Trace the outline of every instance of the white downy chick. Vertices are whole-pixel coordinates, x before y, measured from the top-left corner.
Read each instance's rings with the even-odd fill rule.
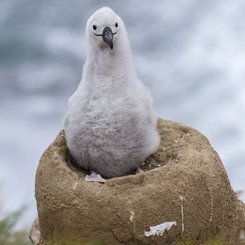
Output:
[[[160,138],[156,128],[157,118],[153,108],[152,98],[148,90],[141,82],[138,78],[132,61],[130,48],[126,30],[122,19],[117,15],[109,7],[103,7],[95,12],[88,20],[86,26],[87,56],[83,71],[82,79],[77,89],[69,100],[67,113],[65,119],[64,127],[67,144],[71,158],[77,165],[92,172],[95,172],[105,178],[116,177],[126,175],[139,167],[147,157],[156,151],[159,145]]]

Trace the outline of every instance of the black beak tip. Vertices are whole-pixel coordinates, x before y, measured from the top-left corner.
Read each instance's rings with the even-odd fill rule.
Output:
[[[103,31],[102,37],[104,42],[106,42],[112,50],[113,48],[113,33],[110,27],[105,27]]]

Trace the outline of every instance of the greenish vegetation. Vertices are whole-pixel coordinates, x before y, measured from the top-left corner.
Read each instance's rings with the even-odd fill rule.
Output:
[[[17,230],[16,231],[16,226],[17,224],[24,212],[25,208],[22,208],[12,213],[7,215],[3,215],[2,211],[0,209],[0,245],[31,245],[31,242],[29,241],[27,229]]]
[[[54,241],[49,242],[48,245],[62,245],[60,244],[65,245],[107,245],[103,240],[103,239],[98,238],[87,241],[84,240],[71,238],[72,239],[66,238],[60,238],[62,239],[58,239]]]
[[[218,237],[213,238],[215,239],[208,240],[210,241],[206,244],[209,245],[224,245],[225,244],[224,240]]]
[[[222,239],[218,237],[214,237],[214,238],[208,240],[204,245],[224,245],[226,244],[223,239]],[[188,240],[184,240],[180,242],[179,241],[178,245],[194,245],[196,244]]]

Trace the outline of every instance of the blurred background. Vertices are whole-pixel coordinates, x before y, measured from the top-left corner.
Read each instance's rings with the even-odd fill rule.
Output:
[[[127,28],[138,75],[151,90],[156,110],[160,117],[180,122],[195,128],[206,135],[222,159],[234,190],[245,190],[245,43],[245,1],[214,0],[158,0],[152,1],[130,0],[125,1],[113,0],[104,1],[98,0],[83,1],[79,0],[10,0],[0,0],[0,196],[6,211],[14,210],[24,204],[28,204],[28,210],[23,220],[25,224],[30,224],[36,215],[34,192],[34,184],[35,172],[41,155],[63,127],[62,120],[67,108],[67,101],[80,82],[86,49],[84,35],[86,20],[98,8],[107,5],[114,9],[123,19]]]

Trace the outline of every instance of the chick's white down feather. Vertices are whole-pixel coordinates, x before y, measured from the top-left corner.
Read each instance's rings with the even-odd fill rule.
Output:
[[[153,105],[150,93],[137,77],[132,61],[130,48],[125,27],[121,18],[113,12],[110,8],[105,7],[98,10],[88,19],[86,27],[87,56],[83,71],[82,79],[77,89],[69,100],[67,113],[65,119],[64,127],[67,144],[71,158],[76,164],[85,169],[96,172],[106,178],[126,175],[141,165],[146,158],[157,150],[159,143],[159,136],[156,130],[157,118],[153,109]],[[101,35],[106,27],[110,27],[113,37],[113,49],[103,40]]]

